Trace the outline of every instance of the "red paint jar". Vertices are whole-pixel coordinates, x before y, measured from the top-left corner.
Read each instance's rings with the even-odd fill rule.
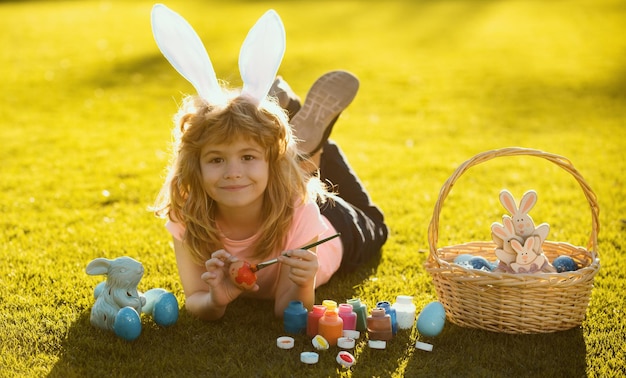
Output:
[[[312,337],[316,336],[319,332],[319,322],[320,318],[324,315],[326,311],[326,307],[322,305],[313,305],[312,310],[308,313],[307,324],[307,332],[306,332],[308,336]]]

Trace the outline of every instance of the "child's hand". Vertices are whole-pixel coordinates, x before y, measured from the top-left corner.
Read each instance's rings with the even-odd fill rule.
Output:
[[[224,250],[218,250],[212,254],[210,259],[205,262],[206,272],[201,275],[201,279],[209,285],[213,304],[217,306],[226,306],[241,294],[243,290],[237,287],[231,280],[228,271],[230,264],[239,260]],[[256,284],[250,291],[256,291],[260,288]]]
[[[299,286],[305,286],[313,282],[319,267],[317,256],[313,251],[297,249],[286,251],[285,253],[278,257],[279,262],[289,267],[289,279]]]

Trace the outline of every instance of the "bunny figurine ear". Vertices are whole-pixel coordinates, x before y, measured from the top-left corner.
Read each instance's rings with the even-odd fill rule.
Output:
[[[239,68],[243,83],[243,87],[241,95],[246,96],[250,99],[257,105],[266,97],[275,78],[284,55],[286,43],[285,32],[283,24],[278,14],[273,10],[269,10],[259,19],[249,32],[241,47],[239,58]]]
[[[224,95],[217,80],[215,72],[207,52],[199,37],[190,24],[180,15],[161,4],[155,4],[152,9],[151,18],[152,29],[155,40],[160,50],[173,67],[187,80],[192,84],[200,96],[213,104],[224,102]]]

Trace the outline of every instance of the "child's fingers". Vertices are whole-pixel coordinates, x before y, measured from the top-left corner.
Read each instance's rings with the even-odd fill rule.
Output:
[[[279,261],[291,265],[290,262],[292,263],[300,261],[304,261],[307,262],[317,260],[317,257],[315,253],[307,250],[296,249],[294,250],[290,250],[286,251],[279,257]]]
[[[222,249],[212,253],[211,258],[205,262],[205,266],[207,270],[212,270],[224,267],[227,263],[229,264],[239,260],[237,258],[226,251]]]
[[[211,259],[216,259],[220,260],[224,262],[234,262],[230,260],[236,259],[233,256],[225,250],[221,249],[216,251],[211,254]]]
[[[290,279],[297,283],[304,282],[314,277],[317,272],[319,266],[316,254],[310,251],[304,250],[289,250],[284,255],[279,257],[279,261],[290,268]]]
[[[218,277],[217,276],[215,273],[206,271],[201,276],[201,278],[202,280],[208,283],[210,281]]]
[[[207,271],[214,271],[214,270],[223,268],[225,264],[224,261],[221,260],[217,258],[211,258],[205,262],[205,267]]]

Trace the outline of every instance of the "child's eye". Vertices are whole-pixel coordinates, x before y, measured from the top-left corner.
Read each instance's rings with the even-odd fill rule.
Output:
[[[246,161],[250,161],[255,159],[255,157],[251,155],[244,155],[242,159]]]
[[[213,158],[212,158],[208,160],[209,163],[214,164],[218,164],[224,161],[222,160],[224,159],[217,157]]]

